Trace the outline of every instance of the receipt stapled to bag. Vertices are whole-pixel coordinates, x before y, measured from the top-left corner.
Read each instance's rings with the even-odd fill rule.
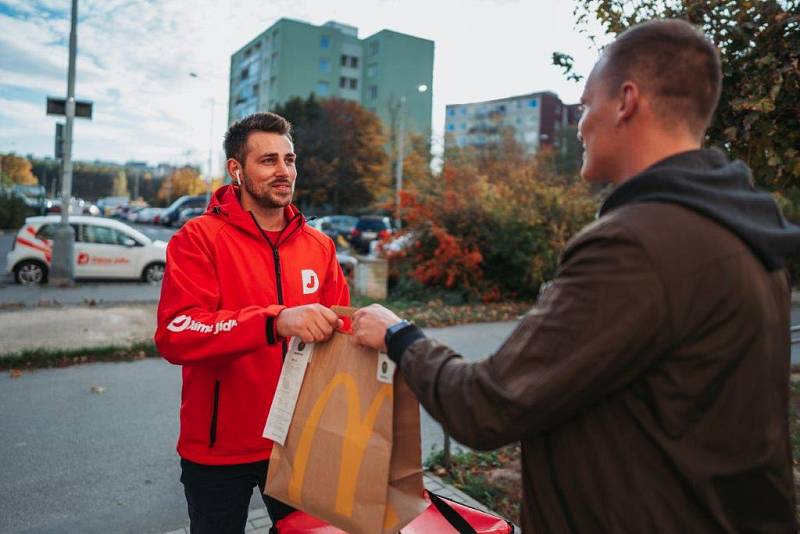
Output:
[[[282,368],[277,387],[262,436],[284,446],[305,373],[313,352],[314,344],[305,342],[294,336],[290,342]]]

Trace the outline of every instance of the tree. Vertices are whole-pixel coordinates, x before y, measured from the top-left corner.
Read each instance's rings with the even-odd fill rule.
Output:
[[[114,178],[112,187],[112,191],[111,196],[128,196],[129,194],[127,184],[127,178],[125,170],[120,169]]]
[[[393,256],[398,283],[411,288],[403,276],[425,286],[423,294],[430,296],[431,288],[444,288],[470,299],[534,298],[541,284],[553,276],[559,254],[570,237],[593,218],[598,202],[589,193],[587,184],[576,177],[557,173],[552,151],[541,151],[535,156],[528,156],[512,135],[503,137],[496,150],[447,149],[443,171],[423,187],[412,187],[403,193],[404,229],[413,235],[413,243]]]
[[[304,210],[340,212],[352,212],[361,210],[381,200],[387,200],[391,191],[381,124],[379,119],[356,102],[339,99],[318,100],[313,94],[306,99],[293,98],[274,110],[293,123],[295,147],[298,157],[297,163],[298,177],[296,188],[296,202]]]
[[[590,19],[598,20],[606,34],[617,35],[634,24],[656,18],[681,18],[701,27],[722,53],[723,85],[720,103],[706,138],[707,144],[724,148],[731,157],[744,160],[753,170],[754,176],[759,185],[773,191],[785,191],[800,188],[800,0],[644,0],[634,3],[624,0],[576,0],[575,13],[579,30],[587,34]],[[575,79],[572,69],[572,57],[556,51],[552,60]],[[596,36],[588,36],[596,43]]]
[[[168,202],[184,195],[199,195],[204,194],[207,190],[207,185],[201,177],[197,168],[190,166],[184,166],[173,171],[162,183],[157,196],[159,200]]]
[[[9,154],[0,155],[0,178],[2,178],[2,184],[7,186],[12,184],[29,185],[36,185],[39,181],[32,171],[32,164],[28,159],[11,153]]]

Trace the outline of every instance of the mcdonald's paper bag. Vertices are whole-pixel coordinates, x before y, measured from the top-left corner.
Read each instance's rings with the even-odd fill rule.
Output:
[[[422,479],[419,410],[418,403],[399,372],[394,373],[393,383],[378,381],[379,362],[377,352],[357,345],[352,335],[336,332],[329,341],[314,346],[283,447],[275,442],[270,462],[266,491],[271,496],[352,534],[395,533],[427,508]]]

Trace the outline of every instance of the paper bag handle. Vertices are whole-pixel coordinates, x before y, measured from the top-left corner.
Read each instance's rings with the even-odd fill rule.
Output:
[[[334,305],[329,308],[340,317],[352,318],[355,312],[358,308],[351,307],[345,306]]]

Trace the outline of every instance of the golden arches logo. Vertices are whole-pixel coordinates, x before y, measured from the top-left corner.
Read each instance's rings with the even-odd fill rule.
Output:
[[[295,457],[294,466],[288,488],[290,499],[296,502],[301,502],[301,491],[313,438],[323,412],[333,394],[340,385],[344,388],[347,404],[347,416],[345,432],[346,440],[343,444],[342,449],[335,507],[336,513],[348,517],[352,516],[357,481],[367,444],[372,434],[373,428],[379,412],[385,400],[392,398],[392,385],[382,384],[367,410],[365,417],[361,419],[361,401],[358,388],[353,377],[346,373],[338,373],[330,381],[314,404],[302,431]]]

